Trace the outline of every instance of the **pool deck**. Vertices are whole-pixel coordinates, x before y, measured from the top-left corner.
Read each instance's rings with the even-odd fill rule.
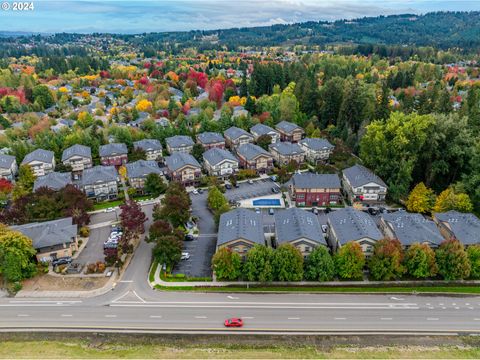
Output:
[[[250,199],[241,200],[240,202],[240,206],[246,208],[285,208],[285,204],[281,194],[270,194],[268,195],[254,198]],[[279,200],[279,205],[255,205],[252,203],[256,200],[260,200],[262,199],[272,199]]]

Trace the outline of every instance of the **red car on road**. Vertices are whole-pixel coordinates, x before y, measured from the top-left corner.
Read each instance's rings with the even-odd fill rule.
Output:
[[[224,323],[225,327],[242,327],[243,325],[243,320],[240,318],[228,318],[230,319],[226,319]]]

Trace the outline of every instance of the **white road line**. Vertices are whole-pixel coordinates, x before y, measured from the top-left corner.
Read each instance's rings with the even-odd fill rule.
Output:
[[[447,307],[442,307],[443,310],[447,309],[445,308]]]
[[[392,320],[392,318],[381,318],[381,320]]]
[[[427,318],[428,321],[435,321],[439,320],[439,318]]]
[[[461,308],[457,306],[456,305],[455,309],[458,310]]]
[[[205,319],[208,317],[206,316],[195,316],[196,319]]]
[[[31,315],[25,314],[17,314],[17,317],[28,317]]]
[[[234,300],[238,300],[240,298],[232,296],[227,296],[227,298]]]
[[[441,306],[445,305],[443,303],[439,303],[440,307]]]
[[[434,309],[434,307],[430,306],[428,306],[428,309]]]
[[[71,317],[74,315],[68,314],[62,314],[61,317]]]
[[[471,306],[467,307],[471,310],[473,310],[475,308]]]
[[[346,318],[341,318],[338,317],[334,318],[334,320],[346,320]]]
[[[480,321],[480,318],[474,318],[475,321]]]
[[[118,316],[116,315],[111,314],[109,315],[105,315],[106,318],[115,318]]]
[[[118,281],[121,283],[133,283],[133,280],[120,280],[122,281]]]
[[[145,303],[146,301],[137,294],[135,290],[132,291],[135,296],[142,302]]]
[[[150,315],[150,318],[162,318],[162,316],[160,315]]]
[[[456,303],[452,303],[452,306],[456,306]]]
[[[244,319],[254,319],[254,317],[241,317]]]
[[[298,317],[288,317],[288,320],[300,320],[300,318]]]
[[[258,309],[331,309],[354,310],[417,310],[421,308],[417,307],[404,307],[382,306],[372,307],[374,306],[366,307],[330,306],[261,306],[250,305],[244,306],[240,304],[236,305],[232,304],[233,305],[190,305],[176,304],[178,305],[170,304],[158,304],[154,303],[124,302],[113,303],[108,306],[113,307],[140,307],[163,308],[228,308],[245,309],[249,308]]]
[[[64,300],[66,301],[60,300],[12,300],[8,302],[11,304],[42,304],[46,303],[55,304],[61,303],[65,304],[74,303],[80,303],[83,301],[79,300]]]
[[[469,303],[465,303],[466,306],[469,306],[471,304]]]

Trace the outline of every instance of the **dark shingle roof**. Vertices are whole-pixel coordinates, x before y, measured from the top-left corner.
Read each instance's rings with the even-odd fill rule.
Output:
[[[71,173],[69,172],[63,173],[57,172],[53,172],[39,177],[35,180],[33,190],[35,191],[41,187],[45,187],[49,188],[53,190],[59,190],[63,188],[67,185],[72,183]]]
[[[324,174],[304,173],[299,174],[295,174],[292,178],[291,182],[295,187],[308,189],[329,188],[329,189],[341,187],[340,180],[337,174]]]
[[[145,139],[134,142],[134,147],[137,148],[141,149],[145,151],[149,151],[162,150],[162,147],[160,141],[155,139]]]
[[[253,133],[254,133],[259,136],[267,134],[273,132],[277,133],[277,131],[270,127],[266,125],[260,123],[255,125],[249,130]]]
[[[457,211],[449,211],[444,213],[435,213],[434,216],[436,218],[440,221],[445,222],[449,224],[452,232],[457,239],[465,245],[480,244],[480,219],[472,213],[461,213]]]
[[[146,178],[150,173],[162,174],[162,173],[156,161],[151,161],[143,160],[139,160],[134,162],[126,164],[127,176],[130,178]]]
[[[305,138],[301,140],[298,143],[304,145],[309,148],[315,151],[318,151],[330,149],[334,148],[334,147],[328,140],[320,138]]]
[[[292,155],[304,154],[304,150],[296,143],[284,142],[276,142],[278,143],[271,144],[270,143],[269,148],[274,150],[278,152],[279,154],[287,156]]]
[[[16,159],[15,157],[10,155],[0,154],[0,168],[5,169],[10,169],[10,168],[15,160]]]
[[[259,155],[265,155],[271,157],[273,156],[265,150],[259,146],[251,143],[247,143],[247,144],[240,145],[237,149],[237,154],[241,155],[242,156],[246,159],[248,160],[252,160]]]
[[[242,208],[237,208],[221,215],[219,223],[217,242],[217,246],[239,239],[245,239],[257,244],[265,244],[265,239],[263,229],[263,222],[262,215],[258,214],[253,211]]]
[[[26,155],[22,162],[22,164],[27,164],[33,161],[37,161],[47,163],[52,163],[54,158],[54,153],[51,151],[46,150],[42,149],[37,149]]]
[[[167,166],[171,171],[175,171],[186,165],[189,165],[200,168],[201,167],[197,160],[190,154],[185,153],[181,152],[173,152],[171,156],[168,156],[165,160],[165,162]]]
[[[223,137],[220,133],[212,132],[204,132],[197,135],[197,137],[198,141],[203,144],[209,144],[220,143],[225,141]]]
[[[386,188],[386,185],[381,178],[376,175],[370,170],[363,166],[358,164],[343,170],[343,174],[349,181],[352,187],[362,186],[371,182],[376,183]]]
[[[226,137],[228,137],[233,140],[237,139],[242,136],[247,136],[253,139],[253,135],[242,129],[237,127],[232,126],[223,132]]]
[[[191,146],[195,145],[191,137],[182,135],[177,135],[172,137],[166,138],[166,142],[170,148],[178,148]]]
[[[91,159],[91,148],[80,144],[76,144],[64,150],[62,154],[62,162],[74,156],[79,156],[89,158]]]
[[[290,133],[293,131],[297,129],[301,129],[303,132],[303,128],[302,128],[296,124],[290,122],[284,121],[282,121],[277,124],[276,125],[276,129],[281,130],[286,133]]]
[[[100,158],[101,157],[128,154],[128,150],[126,145],[122,143],[111,143],[104,145],[100,146],[99,151]]]
[[[216,148],[212,148],[203,153],[203,159],[213,166],[216,165],[225,160],[229,160],[233,161],[238,162],[238,159],[228,151],[223,149]]]
[[[317,242],[317,243],[327,245],[327,244],[323,236],[322,230],[317,216],[310,212],[297,208],[288,208],[290,209],[280,210],[275,213],[275,226],[276,240],[278,244],[289,242],[299,239],[304,238]]]
[[[345,244],[346,242],[358,240],[366,237],[375,240],[381,240],[383,237],[377,226],[371,217],[367,214],[361,211],[349,207],[343,209],[335,210],[328,214],[329,221],[334,230],[340,244]]]
[[[103,166],[99,165],[91,168],[85,169],[83,172],[82,180],[81,181],[82,185],[92,185],[99,182],[106,182],[117,181],[117,172],[114,166]]]

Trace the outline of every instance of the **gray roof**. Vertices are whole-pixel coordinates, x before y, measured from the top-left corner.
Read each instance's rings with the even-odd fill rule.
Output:
[[[22,164],[27,164],[33,161],[37,161],[47,163],[52,163],[54,158],[54,152],[42,149],[36,149],[30,153],[25,156],[22,162]]]
[[[298,239],[305,238],[316,242],[320,244],[327,245],[322,232],[318,217],[313,213],[297,208],[291,208],[277,211],[274,216],[275,220],[275,226],[276,240],[278,244],[290,242]]]
[[[333,228],[340,244],[344,244],[350,241],[355,241],[366,237],[375,240],[381,240],[383,237],[377,226],[371,217],[367,213],[348,207],[347,208],[336,210],[328,214],[328,221]]]
[[[276,129],[281,130],[286,133],[290,133],[295,130],[297,129],[301,129],[303,132],[303,128],[302,128],[298,125],[290,122],[284,121],[282,121],[277,124],[276,125]]]
[[[434,217],[440,221],[445,222],[449,224],[452,232],[457,239],[465,245],[480,244],[480,219],[472,213],[461,213],[457,211],[452,210],[444,213],[435,213]]]
[[[217,241],[217,246],[239,239],[243,239],[248,240],[254,243],[264,245],[265,243],[265,239],[263,229],[263,219],[261,214],[258,214],[251,210],[240,208],[235,209],[221,215],[219,222]]]
[[[15,156],[9,155],[0,154],[0,168],[5,169],[10,169],[13,163],[16,159]]]
[[[296,143],[284,142],[276,142],[278,143],[271,144],[269,145],[269,149],[273,149],[279,153],[279,154],[287,156],[292,155],[304,154],[304,150]]]
[[[100,146],[99,151],[100,158],[101,157],[128,154],[128,150],[126,145],[122,143],[111,143],[104,145]]]
[[[92,159],[91,152],[91,148],[80,144],[76,144],[64,150],[62,154],[62,162],[74,156],[79,156],[88,158]]]
[[[266,125],[260,123],[255,125],[250,129],[251,132],[256,134],[259,136],[267,134],[271,132],[273,132],[277,133],[277,131],[270,127]]]
[[[247,136],[253,139],[253,135],[242,129],[237,127],[232,126],[223,132],[226,137],[228,137],[233,140],[240,138],[242,136]]]
[[[216,148],[212,148],[203,153],[203,159],[213,166],[216,165],[225,160],[229,160],[234,161],[238,163],[238,159],[228,151],[224,149]]]
[[[77,225],[74,225],[71,217],[44,222],[31,223],[17,226],[12,226],[11,229],[20,232],[31,239],[35,249],[39,249],[52,246],[59,245],[66,243],[67,244],[73,242],[72,238],[76,237],[77,233]]]
[[[117,176],[118,178],[117,172],[114,166],[103,166],[99,165],[84,170],[81,182],[83,186],[88,185],[92,185],[96,183],[102,182],[106,182],[117,181]]]
[[[161,175],[162,173],[156,161],[139,160],[134,162],[126,164],[127,176],[130,178],[146,178],[149,174],[154,173]]]
[[[416,213],[409,213],[405,211],[398,211],[393,213],[383,214],[382,217],[392,228],[397,238],[402,244],[402,245],[409,246],[415,243],[430,243],[438,245],[444,240],[439,230],[436,225],[432,220],[426,219],[423,215]]]
[[[69,172],[63,173],[57,172],[54,172],[41,176],[35,179],[33,190],[35,191],[41,187],[45,187],[49,188],[53,190],[59,190],[63,188],[67,185],[72,183],[71,173]]]
[[[198,141],[203,144],[211,144],[223,142],[225,141],[224,137],[219,133],[215,132],[204,132],[197,135],[197,137]]]
[[[247,144],[240,145],[237,149],[237,154],[241,155],[248,160],[252,160],[259,155],[263,154],[267,156],[272,157],[272,155],[265,150],[259,146],[251,143],[247,143]]]
[[[137,148],[147,151],[162,150],[162,147],[160,141],[155,139],[145,139],[134,142],[134,147]]]
[[[318,151],[332,149],[335,147],[327,140],[322,138],[305,138],[301,140],[300,139],[299,143],[304,145],[315,151]]]
[[[180,152],[173,152],[171,156],[166,157],[165,162],[170,171],[175,171],[186,165],[188,165],[196,167],[201,168],[201,166],[198,162],[191,154]]]
[[[361,165],[358,164],[343,170],[343,174],[349,181],[352,187],[357,187],[362,186],[371,182],[373,182],[385,187],[387,187],[383,180],[372,172],[372,171]]]
[[[182,135],[175,135],[177,136],[170,137],[165,139],[167,144],[172,148],[178,148],[191,146],[195,145],[191,137]]]
[[[306,172],[305,173],[295,174],[292,178],[291,182],[295,187],[309,189],[316,189],[323,188],[328,189],[337,188],[341,188],[340,180],[337,174],[318,174]]]

